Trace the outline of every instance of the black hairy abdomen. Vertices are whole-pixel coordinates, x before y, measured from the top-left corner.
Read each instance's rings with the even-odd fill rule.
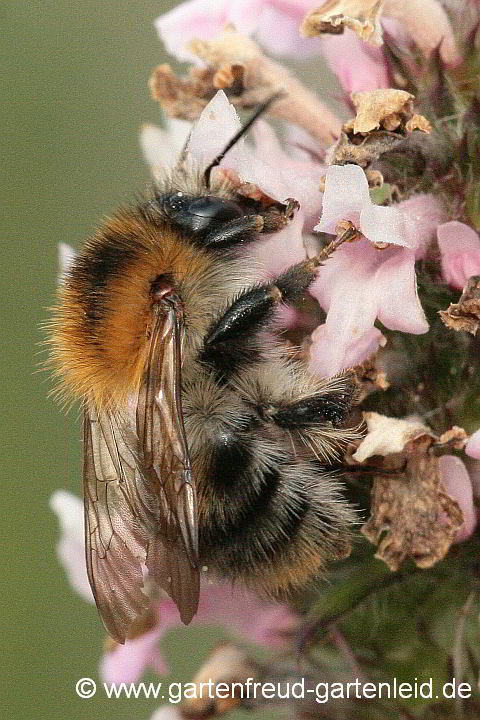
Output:
[[[282,449],[278,447],[277,458],[273,457],[275,450],[271,448],[269,465],[265,465],[262,442],[256,438],[263,435],[261,425],[257,430],[257,437],[252,433],[221,433],[214,443],[208,475],[209,512],[205,526],[200,529],[201,554],[206,563],[213,561],[223,573],[231,574],[249,572],[259,563],[270,562],[286,551],[295,538],[309,507],[308,499],[300,486],[293,493],[285,474],[287,464]]]

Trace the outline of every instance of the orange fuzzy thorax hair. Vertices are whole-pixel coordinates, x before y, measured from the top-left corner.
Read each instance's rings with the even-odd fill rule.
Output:
[[[201,333],[206,327],[208,309],[202,302],[201,289],[216,279],[211,260],[206,253],[191,245],[166,223],[153,223],[133,210],[125,210],[108,222],[86,245],[75,261],[58,293],[58,299],[51,324],[51,360],[61,381],[59,393],[79,397],[92,397],[99,408],[121,403],[139,386],[146,361],[147,339],[152,317],[151,283],[160,275],[170,275],[184,303],[186,326]]]

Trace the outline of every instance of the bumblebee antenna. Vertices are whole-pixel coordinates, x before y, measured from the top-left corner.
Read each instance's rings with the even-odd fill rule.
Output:
[[[204,178],[207,189],[210,189],[210,180],[211,172],[214,167],[218,166],[227,153],[248,131],[258,118],[262,116],[276,100],[285,95],[285,91],[281,90],[276,93],[259,105],[253,114],[248,120],[231,139],[224,148],[207,167],[204,173]]]

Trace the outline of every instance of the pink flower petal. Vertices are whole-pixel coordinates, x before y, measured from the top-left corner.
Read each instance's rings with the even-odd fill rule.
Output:
[[[169,119],[166,123],[166,128],[161,128],[150,124],[146,124],[141,128],[140,137],[140,142],[145,159],[155,175],[163,173],[174,165],[187,139],[192,127],[192,123],[177,119]]]
[[[320,44],[318,40],[309,40],[301,37],[298,30],[301,21],[311,6],[310,0],[238,0],[231,2],[224,0],[190,0],[179,5],[172,10],[160,16],[155,22],[156,28],[168,51],[180,60],[198,63],[198,59],[188,49],[188,44],[193,38],[210,39],[219,34],[229,22],[241,33],[253,37],[270,53],[277,55],[288,55],[296,57],[307,57],[318,53]]]
[[[478,235],[472,228],[465,224],[457,221],[451,221],[438,226],[437,234],[441,257],[442,272],[446,282],[456,288],[461,290],[472,275],[480,274],[480,239]]]
[[[244,614],[244,624],[241,633],[243,636],[248,637],[255,643],[262,646],[272,648],[282,647],[290,639],[298,625],[298,618],[291,612],[287,606],[280,604],[273,604],[264,608],[254,616],[249,618]]]
[[[271,0],[265,3],[262,11],[257,17],[257,24],[253,34],[257,42],[271,55],[291,57],[297,59],[307,58],[321,54],[321,38],[303,38],[299,32],[299,27],[304,16],[312,7],[310,0],[299,1]],[[234,2],[230,4],[239,8],[242,3]]]
[[[281,232],[270,235],[261,236],[253,243],[247,246],[245,252],[258,266],[260,275],[266,280],[274,278],[292,265],[306,258],[306,253],[302,238],[303,218],[302,213],[298,212],[292,221]]]
[[[194,38],[208,39],[217,35],[230,20],[225,0],[190,0],[179,4],[173,9],[157,18],[155,22],[156,29],[168,52],[176,56],[179,60],[198,63],[198,59],[187,49],[188,43]]]
[[[455,542],[461,542],[467,539],[471,535],[475,528],[477,523],[477,518],[473,500],[472,484],[467,470],[463,462],[455,456],[446,455],[439,458],[439,469],[442,482],[448,494],[457,501],[463,514],[464,521],[455,538]]]
[[[325,180],[325,191],[323,197],[322,215],[319,224],[313,229],[334,234],[339,220],[349,220],[358,228],[360,221],[360,215],[364,206],[370,203],[368,184],[364,171],[358,165],[348,164],[343,166],[331,165],[327,170]]]
[[[427,332],[429,327],[418,297],[415,269],[415,261],[414,252],[407,250],[398,250],[391,248],[389,253],[390,257],[386,257],[384,262],[379,266],[375,276],[376,290],[379,298],[378,319],[388,328],[414,334],[422,334]]]
[[[309,160],[299,160],[289,155],[281,145],[277,135],[271,126],[264,121],[258,121],[255,125],[252,132],[255,143],[253,154],[254,158],[249,176],[238,171],[241,176],[256,183],[264,192],[272,197],[281,201],[293,195],[300,204],[303,212],[308,215],[319,214],[322,202],[322,194],[319,189],[321,179],[325,173],[325,165]]]
[[[480,459],[474,459],[471,457],[466,457],[466,463],[472,485],[472,489],[474,497],[477,501],[480,497]],[[479,518],[480,512],[477,508],[477,519]]]
[[[160,651],[159,642],[167,629],[161,626],[156,626],[151,630],[132,640],[127,640],[124,645],[117,645],[112,651],[105,653],[100,663],[99,674],[102,680],[109,683],[136,682],[141,678],[147,668],[151,667],[159,674],[167,674],[168,666]]]
[[[77,497],[67,491],[59,490],[52,494],[50,501],[50,507],[56,515],[60,525],[61,535],[57,545],[57,553],[59,560],[65,571],[71,586],[83,599],[90,603],[95,603],[89,582],[86,569],[85,554],[83,514],[83,502]]]
[[[277,646],[287,641],[286,635],[294,628],[298,621],[296,616],[287,606],[263,600],[254,593],[245,589],[233,588],[228,583],[217,583],[209,585],[205,585],[202,590],[198,612],[194,622],[203,624],[207,623],[224,626],[228,630],[248,639],[252,642],[266,646]]]
[[[315,230],[333,233],[339,220],[351,220],[371,242],[398,245],[415,250],[417,259],[423,256],[437,226],[445,217],[445,211],[437,199],[430,195],[424,194],[416,195],[396,205],[386,207],[375,205],[370,198],[367,179],[364,172],[359,166],[349,164],[342,166],[333,165],[327,168],[321,218]]]
[[[352,342],[342,334],[338,337],[335,332],[335,328],[331,328],[324,324],[316,329],[311,335],[312,344],[310,348],[310,370],[324,377],[332,376],[345,369],[359,364],[375,353],[385,342],[385,338],[377,328],[373,327]]]
[[[228,100],[223,90],[217,92],[202,112],[198,120],[193,127],[187,148],[193,160],[198,167],[205,168],[225,147],[241,126],[238,116],[234,107]],[[228,167],[232,167],[231,163],[244,154],[244,142],[242,138],[228,153]]]
[[[428,247],[435,237],[435,235],[438,225],[444,222],[446,218],[446,213],[444,208],[437,198],[429,194],[417,194],[399,203],[395,206],[402,214],[404,218],[406,238],[406,246],[415,249],[415,256],[416,260],[423,258]]]
[[[408,243],[414,242],[407,234],[404,216],[397,206],[389,206],[387,207],[375,205],[371,201],[365,203],[361,211],[359,227],[363,234],[373,243],[386,243],[408,247],[416,247]]]
[[[348,29],[342,34],[329,37],[322,37],[320,48],[321,53],[347,93],[391,87],[386,59],[381,48],[372,46],[364,42],[352,31]]]
[[[348,360],[361,356],[360,348],[380,340],[380,332],[371,334],[376,317],[389,328],[417,334],[428,331],[428,326],[417,295],[413,251],[404,248],[391,246],[384,250],[377,250],[364,238],[358,241],[341,246],[319,271],[318,278],[312,286],[310,292],[328,312],[322,338],[318,329],[313,335],[312,367],[326,375],[334,374],[349,366]]]
[[[364,335],[372,329],[376,318],[378,302],[375,291],[375,284],[372,280],[375,274],[376,252],[368,242],[363,239],[350,245],[340,247],[319,271],[318,278],[311,287],[310,292],[328,312],[325,325],[323,341],[324,347],[323,352],[315,352],[315,369],[325,375],[332,375],[347,367],[346,360],[349,348],[361,342]],[[317,348],[322,340],[319,329],[311,336]]]
[[[466,454],[476,459],[480,460],[480,430],[478,430],[474,433],[473,433],[467,442],[465,449]]]
[[[400,22],[416,44],[428,58],[438,47],[441,58],[446,65],[456,65],[461,62],[462,58],[456,45],[453,29],[445,11],[437,0],[385,0],[384,13]]]

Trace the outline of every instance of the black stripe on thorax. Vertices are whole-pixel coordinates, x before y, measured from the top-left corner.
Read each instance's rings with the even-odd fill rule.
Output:
[[[82,301],[88,323],[93,327],[105,316],[105,292],[111,278],[123,273],[134,258],[138,256],[140,249],[138,241],[133,236],[124,237],[119,234],[106,231],[104,235],[87,245],[87,251],[75,260],[70,275],[70,284],[81,289]]]

